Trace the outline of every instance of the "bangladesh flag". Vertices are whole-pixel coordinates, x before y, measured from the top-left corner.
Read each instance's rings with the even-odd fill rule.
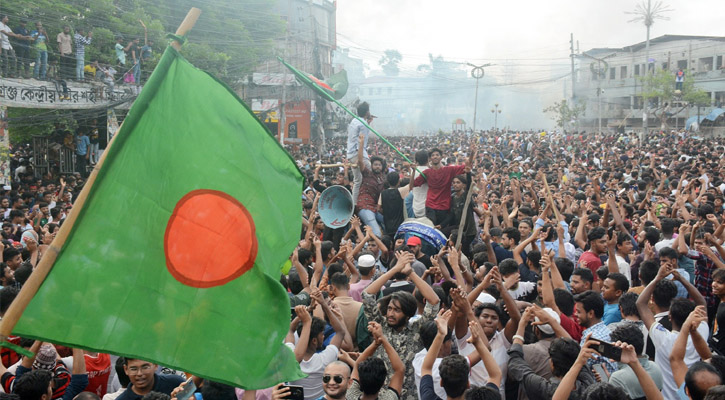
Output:
[[[300,201],[303,178],[295,163],[231,89],[189,63],[170,46],[131,109],[105,159],[83,209],[71,211],[80,214],[51,271],[15,327],[14,334],[55,343],[143,359],[243,388],[256,389],[303,377],[292,352],[282,344],[289,325],[290,311],[288,296],[278,281],[281,266],[295,247],[301,227]]]

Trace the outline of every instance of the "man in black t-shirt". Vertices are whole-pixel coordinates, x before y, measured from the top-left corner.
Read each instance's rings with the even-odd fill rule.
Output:
[[[177,375],[161,374],[156,373],[158,365],[139,359],[126,359],[124,365],[124,370],[130,379],[130,383],[128,387],[116,400],[139,400],[145,395],[153,391],[170,395],[172,391],[184,381],[182,377]]]

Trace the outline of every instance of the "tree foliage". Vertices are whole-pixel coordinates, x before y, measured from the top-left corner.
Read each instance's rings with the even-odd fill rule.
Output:
[[[543,112],[551,114],[551,119],[557,124],[555,125],[564,129],[570,125],[574,120],[574,122],[578,121],[579,117],[585,113],[586,109],[586,103],[577,103],[572,106],[565,100],[561,100],[560,102],[556,102],[551,106],[544,109]]]
[[[389,76],[396,76],[400,73],[398,65],[402,59],[402,55],[398,50],[389,49],[384,51],[384,54],[379,61],[379,64],[382,68],[384,73]]]
[[[643,90],[642,97],[649,100],[658,98],[660,103],[670,103],[674,100],[681,100],[694,105],[704,105],[709,104],[710,98],[705,91],[696,86],[694,79],[689,71],[685,71],[684,80],[681,93],[676,93],[676,87],[675,74],[669,70],[661,69],[653,74],[647,74],[639,78],[642,83]]]
[[[2,3],[2,13],[8,15],[10,27],[14,29],[23,17],[28,20],[27,29],[33,30],[37,21],[41,21],[48,34],[49,62],[57,61],[58,49],[56,38],[66,24],[73,29],[82,28],[86,31],[93,31],[92,45],[86,46],[86,62],[98,61],[105,64],[115,64],[115,47],[117,37],[122,37],[124,45],[137,37],[144,44],[144,24],[146,28],[148,40],[153,42],[153,55],[151,61],[142,67],[144,77],[152,71],[168,42],[167,34],[175,31],[191,7],[199,7],[202,11],[202,15],[188,36],[188,42],[182,47],[182,54],[194,65],[211,73],[234,88],[260,63],[274,57],[276,40],[284,37],[285,26],[276,7],[276,0],[50,0],[11,0]],[[51,134],[54,129],[54,122],[60,122],[68,128],[74,128],[88,119],[106,113],[102,110],[81,112],[17,109],[9,109],[11,139],[14,143],[27,142],[34,135]]]
[[[166,34],[174,32],[192,6],[201,8],[203,14],[189,35],[189,42],[181,51],[194,65],[206,70],[233,86],[263,60],[270,58],[274,51],[274,40],[284,36],[284,24],[275,8],[275,0],[216,0],[212,1],[166,0],[13,0],[3,3],[3,12],[9,14],[11,27],[15,27],[21,17],[29,20],[28,28],[34,28],[35,21],[41,21],[48,32],[50,48],[49,56],[52,60],[57,53],[56,35],[61,32],[64,25],[94,31],[93,43],[86,48],[86,61],[98,60],[103,63],[113,63],[115,58],[114,47],[116,37],[121,36],[125,43],[139,37],[143,46],[144,30],[141,21],[147,26],[149,40],[154,42],[156,60],[167,43]],[[155,67],[155,59],[143,69]]]

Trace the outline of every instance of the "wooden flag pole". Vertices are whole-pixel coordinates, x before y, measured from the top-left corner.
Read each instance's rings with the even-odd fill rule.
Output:
[[[546,177],[546,175],[542,173],[542,179],[544,183],[546,192],[547,194],[547,198],[551,205],[553,213],[555,214],[555,218],[557,219],[557,224],[561,221],[563,220],[559,212],[556,202],[555,202],[551,193],[550,190]]]
[[[90,175],[73,206],[72,211],[63,224],[37,266],[9,308],[0,322],[0,341],[6,341],[26,308],[51,270],[73,227],[80,212],[83,208],[92,187],[111,147],[116,139],[117,133],[111,140]],[[200,9],[192,8],[176,31],[176,36],[183,36],[191,30],[201,13]],[[182,44],[175,40],[170,44],[175,50],[180,50]],[[120,126],[118,132],[122,130]]]

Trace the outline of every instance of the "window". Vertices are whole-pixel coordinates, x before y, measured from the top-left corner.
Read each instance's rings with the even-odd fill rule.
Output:
[[[388,87],[387,90],[388,95],[391,95],[392,93],[392,87]]]
[[[382,94],[382,88],[378,87],[377,90],[377,94],[380,95]]]
[[[723,69],[725,66],[723,63],[723,56],[721,55],[722,56],[717,56],[716,68],[719,69]]]
[[[628,77],[627,68],[627,66],[621,66],[620,69],[620,79],[624,79]]]
[[[666,62],[664,63],[662,63],[662,68],[663,70],[667,70],[668,68],[668,63]]]
[[[639,76],[640,74],[640,66],[641,65],[637,64],[634,67],[634,74],[635,76]]]
[[[683,69],[683,70],[688,68],[687,61],[688,60],[678,60],[677,63],[677,68],[679,69]]]
[[[699,66],[698,71],[704,72],[707,71],[712,71],[713,69],[713,58],[711,57],[706,57],[704,58],[699,58],[698,62]]]
[[[612,68],[608,71],[610,72],[609,79],[615,79],[616,72],[616,68]]]

